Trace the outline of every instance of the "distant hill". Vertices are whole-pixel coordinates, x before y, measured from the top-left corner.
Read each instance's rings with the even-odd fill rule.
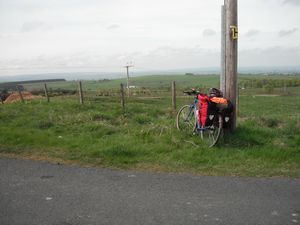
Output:
[[[122,78],[126,77],[126,72],[125,70],[122,72],[90,72],[56,73],[34,74],[15,75],[5,76],[0,76],[0,82],[6,82],[36,80],[40,80],[55,79],[59,79],[63,78],[67,80],[96,80],[111,79]],[[195,68],[184,68],[180,69],[160,70],[139,70],[137,66],[137,68],[133,67],[130,72],[131,77],[143,76],[152,75],[172,75],[195,74],[202,74],[206,75],[213,74],[220,74],[220,67]],[[291,74],[300,73],[300,66],[298,67],[239,67],[237,72],[244,74]]]
[[[20,86],[22,90],[23,88],[23,84],[34,83],[45,83],[56,82],[60,82],[67,81],[64,79],[47,79],[41,80],[41,79],[39,80],[32,80],[18,81],[8,82],[0,83],[0,89],[13,90],[15,90],[17,85],[18,86]]]

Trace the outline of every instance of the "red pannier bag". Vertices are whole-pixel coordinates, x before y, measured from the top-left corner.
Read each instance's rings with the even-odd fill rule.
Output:
[[[207,95],[203,94],[199,94],[198,97],[199,102],[198,109],[199,109],[198,114],[198,122],[202,128],[203,127],[204,127],[206,123],[207,116],[208,110],[208,103],[209,99]]]
[[[225,117],[231,117],[231,113],[233,109],[232,105],[229,100],[226,99],[222,97],[209,97],[208,95],[204,94],[199,94],[198,97],[199,102],[198,109],[199,107],[198,116],[198,123],[199,123],[201,127],[210,126],[213,124],[214,119],[216,116],[218,111],[222,111],[222,115],[223,113]],[[225,121],[225,123],[227,122],[229,121]]]

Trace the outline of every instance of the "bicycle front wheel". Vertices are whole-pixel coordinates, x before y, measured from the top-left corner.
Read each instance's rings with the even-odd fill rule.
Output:
[[[196,128],[196,120],[195,113],[193,107],[190,106],[192,105],[185,105],[177,112],[176,123],[177,129],[180,130],[187,132],[194,132]]]
[[[218,141],[220,136],[223,125],[223,120],[221,115],[219,114],[217,114],[214,119],[212,125],[206,127],[202,129],[201,128],[200,134],[203,141],[207,143],[209,147],[212,147],[217,144]]]

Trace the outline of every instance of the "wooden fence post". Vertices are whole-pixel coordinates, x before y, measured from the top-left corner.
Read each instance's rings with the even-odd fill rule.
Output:
[[[287,83],[285,78],[284,83],[284,94],[288,93],[287,92],[287,84],[285,83]]]
[[[175,113],[176,109],[176,84],[174,80],[172,83],[172,109]]]
[[[79,92],[79,98],[80,104],[83,104],[84,103],[83,98],[82,86],[82,82],[80,80],[78,84]]]
[[[18,92],[22,103],[24,103],[24,99],[21,92],[20,87],[21,86],[16,86]]]
[[[125,114],[125,102],[124,87],[122,83],[120,85],[120,93],[121,101],[122,113]]]
[[[50,99],[48,93],[47,85],[45,82],[44,85],[45,97],[47,98],[47,102],[50,102]]]

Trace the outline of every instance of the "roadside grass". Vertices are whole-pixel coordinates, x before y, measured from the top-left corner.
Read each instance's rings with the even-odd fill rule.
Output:
[[[210,175],[248,176],[262,176],[266,177],[275,176],[300,177],[300,96],[279,96],[275,97],[261,96],[241,96],[240,101],[240,116],[235,134],[229,137],[225,137],[217,147],[210,149],[205,146],[198,136],[182,133],[175,128],[175,117],[170,107],[171,102],[170,98],[147,99],[131,98],[126,100],[126,114],[122,114],[119,99],[115,97],[106,97],[98,98],[94,101],[88,101],[83,105],[79,105],[74,97],[54,97],[50,104],[40,100],[31,101],[24,104],[19,103],[0,105],[0,155],[30,156],[30,158],[59,159],[84,165],[128,169],[134,169],[177,172],[189,172]],[[192,98],[179,98],[178,106],[191,102]]]

